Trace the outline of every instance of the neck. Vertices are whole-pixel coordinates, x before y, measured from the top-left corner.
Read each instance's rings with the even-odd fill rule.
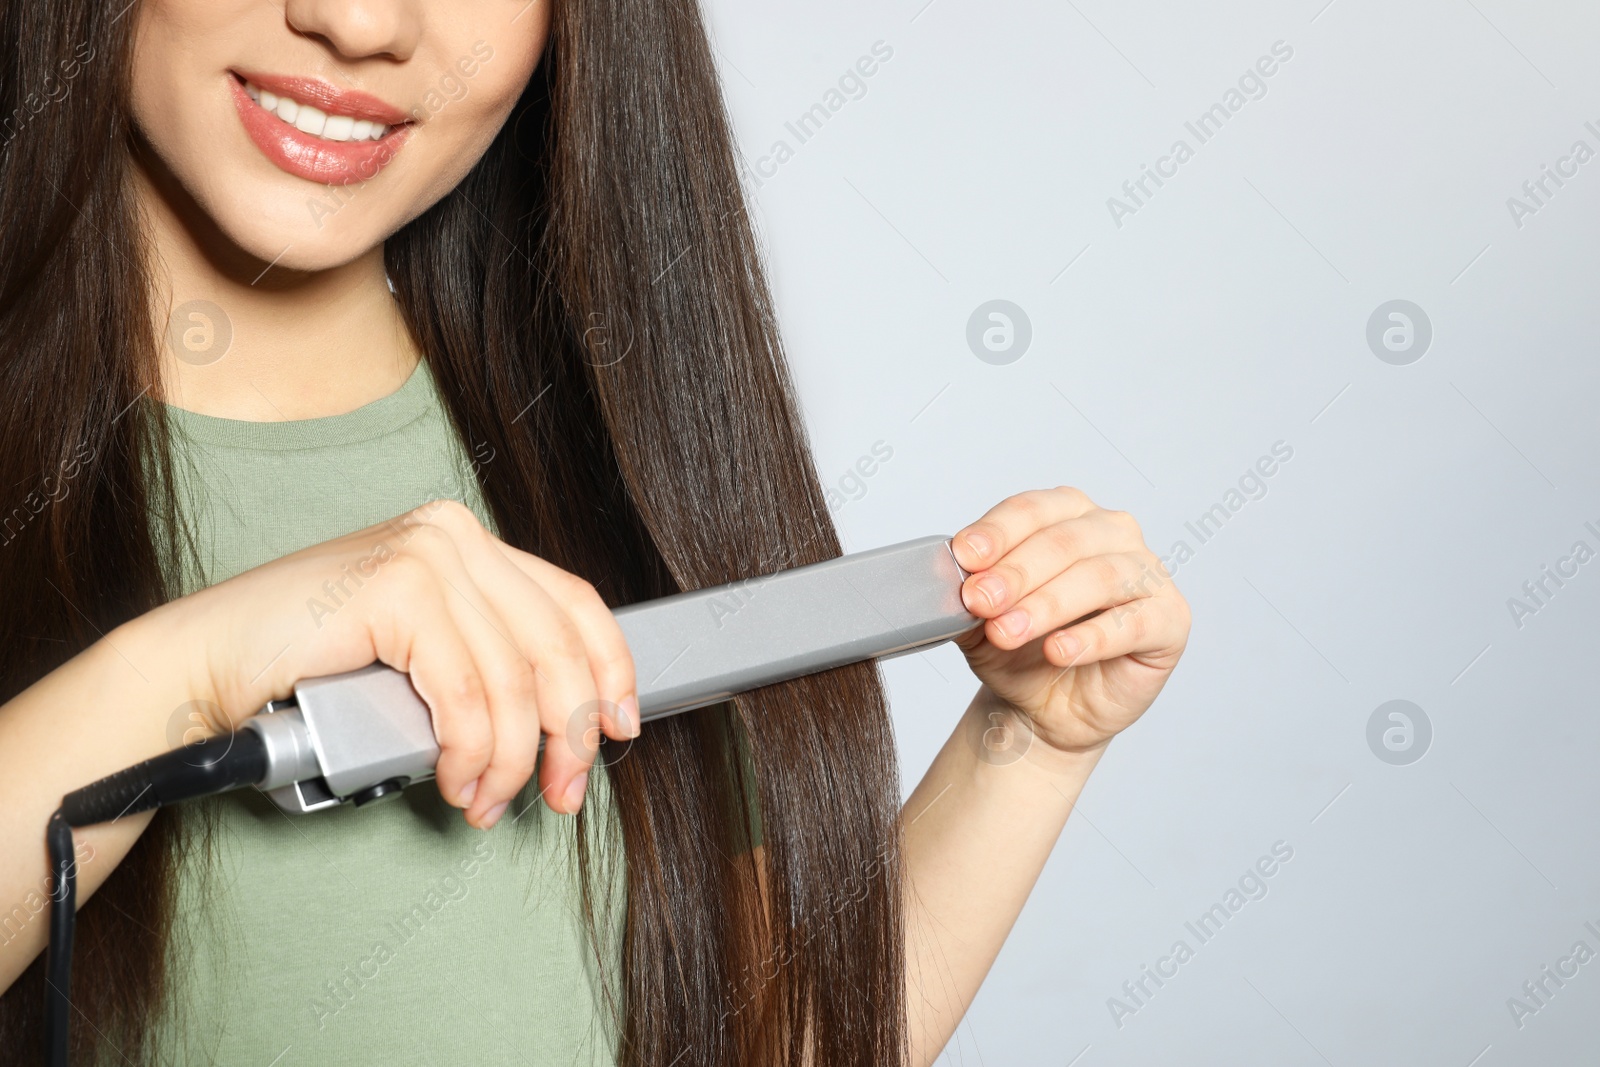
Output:
[[[397,391],[415,369],[421,356],[387,284],[381,244],[341,266],[315,271],[292,270],[244,252],[210,223],[209,217],[146,156],[134,165],[135,190],[148,235],[153,323],[159,331],[161,399],[183,409],[215,417],[264,422],[315,418],[347,412]]]

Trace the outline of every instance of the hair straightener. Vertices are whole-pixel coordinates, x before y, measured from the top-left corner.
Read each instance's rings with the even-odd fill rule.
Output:
[[[980,622],[963,605],[959,589],[965,576],[944,536],[930,536],[770,574],[619,608],[614,612],[634,661],[641,723],[714,703],[738,693],[849,663],[898,656],[945,642]],[[299,681],[291,698],[272,702],[230,734],[204,738],[70,792],[48,824],[47,841],[54,878],[47,957],[46,1062],[61,1067],[67,1063],[70,967],[76,906],[72,830],[186,800],[253,785],[290,813],[308,813],[350,802],[358,806],[398,794],[409,785],[432,778],[439,751],[428,709],[402,672],[376,663],[356,671]]]

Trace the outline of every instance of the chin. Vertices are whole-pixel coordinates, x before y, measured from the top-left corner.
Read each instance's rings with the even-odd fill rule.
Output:
[[[278,271],[313,272],[340,267],[368,253],[450,190],[481,153],[503,116],[459,115],[474,136],[438,136],[397,110],[347,94],[342,98],[321,83],[251,74],[285,92],[258,91],[253,81],[229,74],[224,92],[205,100],[205,107],[189,113],[146,108],[150,121],[139,123],[142,169],[193,237],[215,262],[232,264],[229,272],[251,285],[267,265]],[[285,104],[289,88],[310,100],[320,92],[339,101],[322,110]],[[346,140],[327,139],[336,129]]]
[[[279,190],[259,199],[229,195],[220,203],[199,206],[225,238],[243,252],[274,269],[311,272],[340,267],[366,254],[416,215],[405,207],[386,204],[382,193],[358,186],[322,187],[308,185],[303,190]]]
[[[451,191],[490,146],[527,86],[548,39],[550,5],[539,0],[527,5],[533,17],[508,22],[504,0],[451,0],[450,18],[426,16],[423,4],[261,3],[257,0],[145,0],[140,4],[127,107],[137,138],[138,176],[149,188],[212,266],[250,283],[268,263],[283,270],[314,271],[337,267],[364,256]]]

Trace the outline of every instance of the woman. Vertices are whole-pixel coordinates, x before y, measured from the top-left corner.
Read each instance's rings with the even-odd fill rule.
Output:
[[[442,740],[436,790],[410,789],[404,803],[289,820],[250,791],[77,834],[80,929],[74,987],[76,1062],[522,1062],[927,1064],[939,1053],[983,979],[1100,752],[1151,703],[1184,648],[1188,609],[1131,520],[1063,487],[1006,499],[956,536],[967,605],[986,621],[959,642],[983,686],[902,814],[886,705],[872,666],[842,668],[639,729],[631,663],[610,607],[831,557],[839,551],[796,415],[701,22],[693,0],[134,0],[12,0],[0,9],[0,126],[0,482],[14,497],[0,548],[0,812],[0,928],[0,1049],[25,1062],[37,1047],[47,874],[42,829],[63,793],[202,732],[223,731],[305,678],[383,661],[410,673]]]

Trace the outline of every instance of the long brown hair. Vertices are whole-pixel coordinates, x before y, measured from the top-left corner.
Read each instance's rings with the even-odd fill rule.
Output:
[[[560,0],[548,51],[505,129],[461,185],[385,245],[398,297],[463,437],[495,449],[479,483],[502,537],[592,581],[613,606],[831,557],[840,551],[797,414],[701,16],[695,0]],[[865,664],[783,684],[649,726],[624,758],[606,761],[627,878],[621,973],[606,980],[624,1065],[800,1064],[805,1044],[817,1064],[898,1065],[906,1048],[897,776],[887,705],[876,669]],[[97,0],[0,0],[0,403],[0,492],[29,505],[1,514],[0,698],[8,699],[117,624],[174,596],[182,523],[165,491],[171,467],[160,406],[142,400],[159,382],[143,244],[127,180],[135,134],[126,109],[133,13]],[[74,987],[76,1059],[146,1062],[162,997],[181,811],[163,811],[81,915]],[[0,1047],[27,1056],[40,1047],[41,956],[0,1000]],[[758,893],[741,792],[746,762],[732,757],[736,726],[750,754],[764,837],[765,907]],[[603,902],[589,886],[607,858],[591,832],[576,834],[591,932]]]

